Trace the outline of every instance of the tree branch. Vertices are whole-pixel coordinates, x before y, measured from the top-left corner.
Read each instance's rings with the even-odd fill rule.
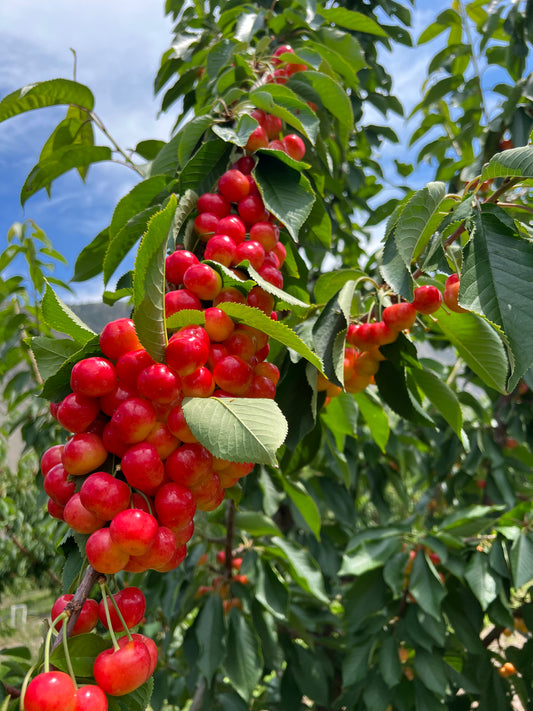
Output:
[[[71,613],[66,624],[62,627],[52,645],[51,651],[62,643],[64,630],[66,629],[66,635],[69,637],[79,616],[84,604],[87,599],[92,588],[97,581],[99,577],[104,577],[89,565],[81,583],[76,591],[72,600],[70,600],[63,611]]]

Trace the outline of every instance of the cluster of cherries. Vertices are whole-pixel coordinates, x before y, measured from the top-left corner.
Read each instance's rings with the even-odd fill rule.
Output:
[[[417,287],[414,291],[414,298],[412,302],[397,302],[383,309],[381,321],[371,321],[358,324],[350,324],[347,331],[344,358],[344,390],[351,393],[361,392],[374,381],[374,375],[378,372],[381,361],[386,359],[380,350],[381,346],[394,342],[398,337],[399,333],[412,327],[418,314],[431,314],[437,311],[443,302],[443,295],[437,287],[429,285]],[[342,388],[330,382],[319,373],[318,389],[325,392],[328,398],[334,397],[342,392]],[[454,310],[462,308],[457,305]],[[458,292],[458,280],[454,280],[457,284]]]

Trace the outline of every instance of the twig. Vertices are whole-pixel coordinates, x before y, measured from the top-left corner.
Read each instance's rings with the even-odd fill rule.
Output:
[[[66,624],[61,629],[51,648],[53,650],[62,643],[63,633],[66,628],[66,637],[70,636],[84,604],[87,599],[92,588],[99,577],[104,577],[93,568],[88,566],[82,581],[75,593],[73,599],[69,601],[65,607],[64,611],[70,612],[70,616]]]

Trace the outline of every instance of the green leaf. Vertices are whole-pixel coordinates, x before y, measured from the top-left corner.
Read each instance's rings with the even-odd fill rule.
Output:
[[[475,373],[490,387],[502,393],[506,393],[506,383],[508,371],[508,362],[504,347],[499,337],[495,331],[486,321],[472,313],[464,313],[448,312],[442,307],[433,316],[436,321],[436,325],[457,350],[459,354],[471,369]]]
[[[257,684],[262,677],[263,669],[263,662],[261,651],[260,642],[253,628],[240,611],[232,610],[229,619],[227,643],[228,652],[224,662],[224,667],[233,687],[246,701],[250,700]]]
[[[112,156],[111,149],[106,146],[99,146],[72,144],[59,149],[38,163],[29,173],[22,188],[20,197],[22,206],[33,195],[50,184],[56,178],[74,168],[82,169],[96,162],[111,160]]]
[[[246,269],[251,279],[265,291],[271,294],[276,298],[278,309],[287,308],[293,310],[299,310],[308,311],[309,305],[296,297],[266,281],[250,264]],[[236,282],[231,278],[229,285],[237,285],[246,286],[243,282],[236,278]],[[223,272],[226,268],[220,265],[218,269]],[[224,276],[223,281],[226,286],[227,280]],[[307,292],[303,293],[307,296]]]
[[[385,452],[390,432],[389,421],[387,415],[380,402],[367,392],[362,392],[352,395],[369,429],[371,435],[382,452]]]
[[[496,153],[484,167],[481,175],[480,182],[493,178],[506,177],[512,177],[533,178],[533,149],[530,145],[503,151]]]
[[[398,221],[394,236],[399,254],[402,256],[405,266],[410,269],[412,261],[420,255],[427,243],[444,216],[440,208],[446,193],[446,187],[444,183],[438,182],[432,182],[412,196],[401,214]]]
[[[272,544],[282,553],[282,557],[286,562],[290,570],[292,578],[300,587],[311,594],[325,604],[329,604],[329,599],[325,593],[322,573],[315,560],[305,548],[299,547],[296,543],[277,537],[272,539]]]
[[[465,249],[461,283],[460,301],[467,309],[482,313],[492,322],[502,327],[513,355],[512,361],[513,369],[508,388],[512,391],[533,363],[533,314],[527,305],[533,300],[533,251],[528,240],[520,238],[513,222],[501,208],[487,205],[483,211],[474,215],[472,237]]]
[[[108,711],[146,711],[153,693],[154,683],[153,677],[150,677],[148,681],[131,693],[118,697],[114,697],[108,696]]]
[[[514,588],[520,588],[533,579],[533,533],[523,530],[513,543],[510,554],[511,566],[513,574]]]
[[[164,311],[165,277],[165,266],[166,248],[169,234],[177,207],[177,198],[172,194],[166,207],[151,218],[147,231],[144,236],[137,254],[133,279],[133,292],[135,308],[133,318],[139,339],[144,347],[156,362],[163,362],[167,343],[167,338]]]
[[[47,324],[53,329],[70,336],[75,341],[80,344],[85,344],[93,338],[95,333],[85,324],[74,313],[55,293],[51,287],[47,283],[42,303],[43,316]]]
[[[440,657],[423,649],[417,649],[414,661],[414,665],[417,675],[426,687],[441,697],[445,696],[448,681],[446,671],[446,665]]]
[[[450,387],[441,378],[431,371],[426,369],[413,368],[411,372],[413,378],[417,385],[449,424],[460,439],[463,421],[461,408],[458,397]]]
[[[263,463],[276,466],[276,453],[287,435],[287,423],[276,402],[267,399],[233,398],[212,398],[186,398],[183,402],[183,410],[187,423],[195,436],[214,456],[230,461]]]
[[[257,127],[258,123],[253,117],[248,114],[242,114],[235,129],[230,126],[225,126],[217,124],[213,125],[212,130],[217,136],[226,142],[232,143],[240,147],[245,147],[251,134]]]
[[[379,270],[382,277],[392,288],[398,294],[408,301],[412,301],[414,297],[414,281],[411,272],[406,266],[404,260],[399,252],[397,244],[394,237],[395,226],[389,235],[386,239],[382,254],[381,262]]]
[[[359,12],[353,11],[340,7],[321,9],[320,14],[328,21],[338,26],[358,32],[366,33],[381,37],[388,37],[386,30],[370,17]]]
[[[277,619],[286,619],[289,602],[289,592],[285,583],[281,581],[274,569],[266,560],[260,560],[257,567],[257,580],[255,584],[255,594],[258,601]]]
[[[232,146],[217,138],[203,143],[199,149],[187,163],[181,172],[179,178],[180,192],[183,193],[187,190],[191,190],[195,192],[199,195],[212,190],[214,185],[226,169],[230,154],[231,154]]]
[[[137,184],[123,197],[119,201],[114,210],[109,229],[109,234],[112,241],[129,220],[130,220],[143,210],[151,205],[154,198],[160,194],[165,188],[167,184],[167,179],[161,175],[157,175],[149,178]]]
[[[322,370],[322,363],[320,359],[304,342],[295,332],[283,323],[274,321],[257,308],[253,308],[243,304],[233,303],[219,303],[219,308],[229,315],[233,320],[239,323],[243,323],[251,327],[256,328],[294,351],[303,357],[316,367],[318,370]]]
[[[344,383],[343,365],[344,357],[345,338],[350,318],[352,300],[356,284],[354,281],[348,281],[332,299],[327,303],[312,329],[313,341],[316,351],[324,363],[324,373],[333,383],[342,387]]]
[[[253,536],[275,536],[280,535],[280,530],[271,518],[259,511],[238,511],[235,517],[235,521],[238,528],[246,531]]]
[[[94,98],[92,92],[85,86],[74,81],[65,79],[55,79],[27,85],[4,97],[0,103],[0,122],[19,114],[32,110],[49,106],[75,104],[91,111],[94,106]]]
[[[475,552],[467,566],[465,573],[465,578],[484,611],[487,610],[488,606],[495,600],[498,594],[498,586],[495,578],[495,574],[490,567],[488,557],[485,553],[481,553]],[[531,576],[533,578],[533,570]]]
[[[109,641],[95,634],[81,634],[69,638],[68,643],[69,652],[75,675],[78,677],[92,677],[93,673],[93,667],[96,656],[103,651],[111,646]],[[65,656],[64,645],[60,645],[50,654],[50,663],[61,670],[68,673],[68,668]]]
[[[71,391],[70,384],[70,376],[73,365],[84,358],[95,356],[101,356],[101,350],[99,344],[99,336],[95,335],[80,348],[71,357],[64,361],[63,365],[59,369],[45,381],[41,393],[41,397],[52,402],[57,402],[63,398]]]
[[[402,668],[399,657],[398,647],[398,643],[392,635],[383,638],[379,659],[380,670],[384,680],[388,687],[393,687],[398,683],[402,675]]]
[[[440,524],[440,529],[456,536],[465,536],[463,537],[475,536],[484,531],[494,523],[494,517],[489,515],[494,512],[499,511],[501,507],[477,506],[470,506],[455,512],[447,516]]]
[[[397,367],[389,361],[382,361],[378,372],[374,375],[380,396],[389,407],[400,416],[417,424],[429,426],[434,426],[433,420],[428,416],[408,390],[407,385],[404,368]]]
[[[338,135],[341,146],[346,149],[348,140],[354,129],[354,118],[351,102],[341,84],[325,74],[317,71],[308,70],[299,74],[298,78],[299,82],[308,84],[316,91],[324,105],[333,116],[337,119],[339,126],[339,130]]]
[[[282,475],[281,479],[284,490],[292,501],[315,536],[317,540],[320,540],[321,517],[320,512],[316,503],[301,482],[292,482]]]
[[[409,583],[409,590],[422,609],[437,620],[441,620],[441,605],[442,601],[446,595],[446,591],[434,567],[429,565],[423,552],[419,551],[415,557]]]
[[[276,159],[264,154],[253,172],[256,181],[266,207],[283,223],[295,241],[297,241],[299,230],[305,222],[311,211],[315,198],[311,185],[305,176]]]
[[[61,339],[45,337],[35,337],[30,339],[31,349],[35,357],[41,377],[45,380],[52,375],[56,373],[65,360],[79,350],[79,345],[74,341],[67,339]]]
[[[194,118],[190,121],[186,123],[179,133],[180,141],[178,146],[177,153],[180,165],[185,165],[196,149],[198,142],[209,127],[213,122],[211,115],[203,115]]]
[[[197,663],[199,668],[209,684],[219,667],[226,652],[225,638],[226,633],[221,595],[214,594],[209,596],[199,615],[194,628],[199,648],[199,653]],[[216,644],[212,644],[214,639],[218,640]]]
[[[315,283],[314,290],[315,299],[318,304],[325,303],[335,296],[348,281],[356,281],[364,275],[364,272],[357,269],[343,269],[329,272],[325,272],[320,275]]]
[[[101,232],[85,247],[80,252],[76,260],[72,281],[77,282],[88,280],[102,272],[104,259],[109,243],[109,233],[107,228]]]
[[[277,116],[300,132],[314,145],[318,134],[319,126],[319,120],[313,110],[288,87],[278,84],[264,85],[250,93],[250,99],[256,107],[270,114]]]
[[[398,538],[384,538],[377,540],[364,542],[354,550],[351,550],[344,554],[341,569],[338,574],[345,575],[361,575],[367,572],[384,566],[387,561],[401,550],[401,544]]]

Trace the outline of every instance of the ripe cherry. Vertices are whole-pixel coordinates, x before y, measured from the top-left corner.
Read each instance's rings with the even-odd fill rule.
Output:
[[[117,651],[113,648],[103,651],[96,657],[93,668],[94,677],[98,685],[107,694],[114,696],[121,696],[131,692],[138,688],[148,679],[151,667],[151,659],[146,645],[140,640],[127,640]]]
[[[100,397],[110,393],[115,389],[117,378],[114,365],[107,359],[95,356],[83,359],[75,364],[72,369],[70,379],[70,386],[73,391],[88,397]]]
[[[142,347],[135,330],[135,326],[133,320],[126,318],[122,318],[108,323],[101,332],[99,340],[99,344],[103,354],[108,358],[112,360],[116,360],[124,353],[128,351],[140,349]]]
[[[63,449],[64,445],[58,444],[52,446],[45,451],[42,456],[40,462],[40,469],[43,476],[46,477],[46,475],[53,467],[61,462],[61,456]]]
[[[71,633],[72,636],[90,632],[96,625],[98,621],[98,603],[89,597],[84,603]],[[57,598],[52,607],[51,614],[52,621],[56,619],[63,611],[67,605],[73,598],[73,594],[65,594]],[[63,624],[62,620],[55,625],[55,630],[60,630]]]
[[[196,505],[192,494],[189,488],[177,483],[172,482],[162,485],[158,490],[155,497],[155,508],[157,517],[161,524],[169,528],[183,528],[188,525],[193,518],[196,510]]]
[[[201,444],[183,444],[170,455],[165,464],[165,470],[169,478],[173,481],[188,487],[195,486],[208,477],[212,469],[213,458],[210,452]]]
[[[252,225],[257,222],[265,221],[269,218],[262,199],[260,196],[250,195],[239,201],[237,208],[239,215],[245,224]]]
[[[207,264],[202,263],[189,267],[184,275],[184,286],[201,300],[213,300],[221,290],[222,286],[222,282],[220,274]]]
[[[215,235],[226,235],[232,238],[232,239],[236,245],[243,241],[246,236],[246,228],[242,220],[237,215],[229,215],[221,219],[217,222]]]
[[[136,626],[143,620],[146,609],[146,600],[143,592],[138,587],[132,586],[124,588],[117,593],[112,595],[122,615],[127,628],[130,629]],[[107,599],[112,629],[116,632],[124,631],[124,628],[112,603],[109,597]],[[103,599],[98,605],[98,617],[105,628],[109,630]]]
[[[382,317],[387,327],[395,331],[401,331],[406,330],[412,327],[417,317],[417,310],[412,303],[405,302],[398,302],[387,307],[383,310]]]
[[[245,150],[251,153],[256,151],[261,148],[266,148],[268,145],[268,136],[266,131],[263,126],[259,125],[250,135],[247,142],[245,146]]]
[[[104,691],[98,686],[93,684],[91,685],[84,685],[77,690],[74,697],[74,706],[73,711],[108,711],[108,701]]]
[[[164,466],[155,446],[152,444],[144,441],[132,445],[123,456],[121,464],[122,471],[128,483],[132,488],[137,489],[150,496],[154,494],[158,487],[162,482],[164,478]]]
[[[165,316],[168,317],[179,311],[186,309],[201,310],[201,302],[197,295],[188,289],[180,289],[167,292],[164,297]]]
[[[244,395],[252,382],[253,374],[251,366],[238,356],[230,355],[216,362],[213,370],[213,374],[216,384],[221,388],[234,395]]]
[[[147,551],[153,543],[157,534],[158,524],[154,516],[138,509],[125,509],[119,513],[111,520],[109,528],[112,540],[124,550],[131,555],[141,555]]]
[[[73,681],[69,675],[60,671],[50,671],[39,674],[32,679],[25,692],[22,704],[25,711],[74,711],[74,696],[76,692],[76,687]]]
[[[62,454],[62,463],[67,472],[72,475],[84,475],[99,468],[107,459],[108,453],[103,444],[102,440],[98,435],[93,433],[84,432],[74,435],[65,445]]]
[[[178,376],[171,372],[167,365],[160,363],[154,363],[142,371],[139,375],[137,381],[137,386],[141,395],[154,403],[167,404],[172,403],[178,396],[180,392],[180,380]]]
[[[288,155],[294,159],[300,161],[304,158],[306,150],[304,141],[296,134],[287,134],[282,140],[282,142]]]
[[[217,217],[222,218],[226,216],[230,213],[231,207],[230,203],[221,193],[205,193],[199,197],[197,204],[197,209],[199,213],[208,212],[217,215]]]
[[[131,444],[140,442],[148,435],[156,421],[156,413],[153,405],[148,399],[139,397],[134,397],[126,400],[118,406],[112,416],[111,421],[116,428],[118,434],[124,442]]]
[[[248,196],[250,187],[246,176],[237,169],[230,169],[221,176],[218,182],[218,191],[230,202],[238,202]],[[219,216],[224,218],[224,215]]]
[[[170,284],[177,285],[181,285],[183,282],[183,275],[189,266],[200,263],[195,254],[186,250],[176,250],[176,251],[167,256],[165,262],[165,275],[166,279]]]
[[[207,244],[204,253],[205,259],[212,260],[229,267],[232,263],[235,255],[236,245],[232,238],[227,235],[214,235]]]
[[[460,288],[459,278],[457,274],[453,274],[445,281],[445,287],[443,296],[443,300],[446,306],[452,311],[459,313],[465,313],[468,311],[458,304],[459,286]]]
[[[414,297],[412,304],[419,313],[428,314],[436,312],[440,307],[442,303],[442,295],[440,291],[436,286],[428,285],[424,285],[414,289]]]
[[[110,474],[106,472],[94,472],[85,479],[79,492],[82,504],[90,511],[103,520],[110,520],[117,514],[128,507],[130,502],[131,492],[130,487],[123,481],[114,477]]]
[[[202,241],[207,242],[211,236],[215,234],[217,224],[220,218],[213,213],[204,212],[199,214],[194,221],[194,231]]]
[[[117,573],[125,567],[130,557],[128,553],[119,546],[113,542],[110,535],[109,528],[101,528],[90,535],[87,541],[85,550],[87,558],[91,566],[100,573],[107,574],[113,574]]]
[[[61,463],[59,463],[52,467],[46,475],[43,483],[45,491],[51,499],[61,506],[65,506],[70,499],[74,494],[76,489],[76,485],[74,481],[69,479],[68,474]]]
[[[100,410],[98,399],[73,392],[67,395],[59,404],[57,412],[57,419],[61,426],[65,429],[71,432],[78,433],[86,431],[99,414]]]
[[[79,492],[74,494],[65,505],[63,516],[64,521],[75,531],[79,533],[86,534],[92,533],[105,525],[105,521],[99,518],[85,508],[81,502]]]

